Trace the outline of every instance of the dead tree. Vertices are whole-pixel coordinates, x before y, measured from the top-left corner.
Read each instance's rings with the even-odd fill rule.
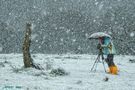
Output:
[[[31,37],[31,29],[32,25],[29,23],[27,23],[26,26],[26,30],[24,40],[23,45],[22,49],[23,47],[23,55],[24,67],[26,67],[24,68],[33,67],[40,70],[43,69],[39,64],[34,63],[30,53]]]
[[[29,68],[27,67],[32,67],[32,60],[30,52],[30,47],[31,41],[30,36],[31,38],[31,26],[33,26],[29,23],[27,23],[26,26],[26,30],[23,44],[23,55],[24,67]]]

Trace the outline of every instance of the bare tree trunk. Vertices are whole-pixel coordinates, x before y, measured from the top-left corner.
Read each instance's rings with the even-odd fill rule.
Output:
[[[30,50],[31,38],[30,40],[31,34],[31,26],[33,26],[29,23],[27,23],[26,26],[26,30],[23,44],[23,55],[24,67],[29,68],[27,67],[32,67],[32,59],[30,54]]]
[[[25,68],[32,67],[33,67],[40,70],[42,69],[43,71],[43,68],[39,65],[41,64],[38,64],[34,63],[32,58],[31,57],[30,51],[31,39],[31,26],[33,26],[29,23],[27,23],[26,26],[26,30],[23,44],[23,56],[24,66]]]

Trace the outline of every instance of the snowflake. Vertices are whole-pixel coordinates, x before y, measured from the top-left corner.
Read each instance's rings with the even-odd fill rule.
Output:
[[[130,37],[134,37],[134,33],[132,31],[130,34]]]

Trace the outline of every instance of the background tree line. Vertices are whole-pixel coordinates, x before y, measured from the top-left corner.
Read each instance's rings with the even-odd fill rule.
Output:
[[[25,27],[26,22],[28,21],[32,23],[33,23],[32,37],[31,52],[34,53],[45,53],[58,54],[65,53],[86,54],[84,53],[96,54],[97,50],[96,49],[96,41],[93,40],[91,41],[86,38],[92,33],[102,31],[110,34],[113,38],[114,43],[118,54],[135,54],[135,35],[134,37],[135,31],[135,1],[133,0],[39,0],[41,1],[35,0],[1,0],[0,3],[0,44],[1,50],[0,48],[0,53],[21,53],[22,48],[21,47],[22,44]]]

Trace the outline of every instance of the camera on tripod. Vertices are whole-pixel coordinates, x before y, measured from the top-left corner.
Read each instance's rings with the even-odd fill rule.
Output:
[[[102,47],[100,43],[97,45],[97,49],[100,49],[98,50],[102,49]]]
[[[98,51],[99,49],[99,54],[102,55],[103,53],[103,48],[101,44],[99,43],[97,46]]]

